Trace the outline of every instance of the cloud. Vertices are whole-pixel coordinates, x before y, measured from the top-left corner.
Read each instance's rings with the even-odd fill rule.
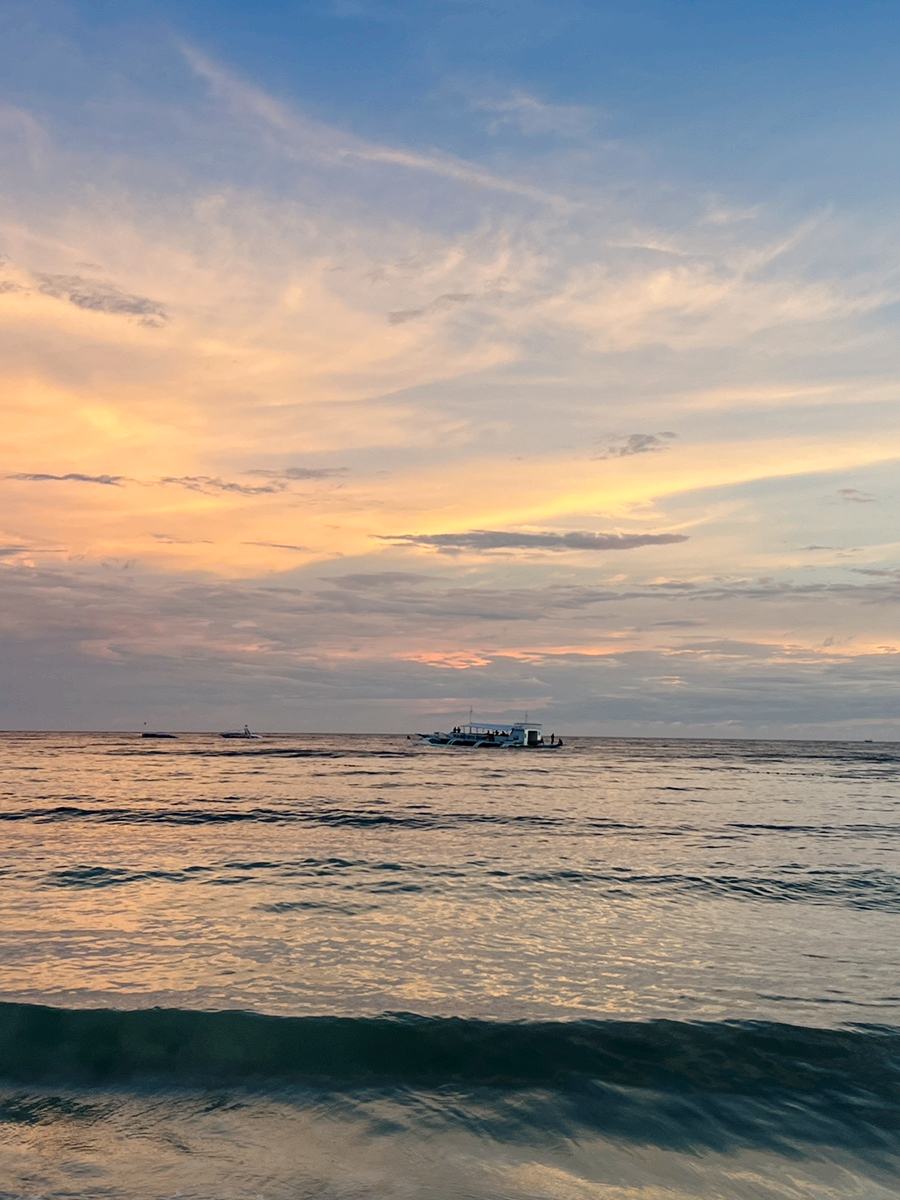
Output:
[[[707,624],[707,621],[685,618],[683,619],[661,620],[652,622],[653,628],[670,628],[675,629],[701,627]]]
[[[163,533],[152,533],[151,537],[158,542],[169,545],[185,545],[212,544],[209,539],[191,539],[178,537]]]
[[[854,572],[866,576],[878,578],[886,578],[896,580],[900,583],[900,568],[860,568],[848,568]]]
[[[845,502],[860,503],[872,503],[876,502],[876,497],[870,493],[851,487],[838,489],[838,494]]]
[[[826,636],[877,647],[891,638],[900,594],[894,575],[840,577],[836,554],[801,554],[795,547],[841,541],[822,516],[821,495],[869,505],[863,565],[893,562],[888,483],[899,443],[890,423],[897,351],[889,314],[874,311],[895,293],[896,232],[853,218],[813,218],[764,205],[745,219],[711,220],[706,192],[657,178],[645,155],[638,188],[625,157],[595,153],[599,146],[524,145],[515,132],[577,136],[578,114],[517,90],[483,105],[497,137],[487,149],[470,111],[455,143],[481,146],[487,165],[375,143],[315,121],[198,59],[213,94],[191,83],[173,104],[171,72],[159,72],[159,93],[141,95],[143,131],[120,158],[106,122],[125,118],[92,102],[78,128],[46,128],[39,172],[19,157],[7,173],[0,231],[11,257],[0,293],[4,472],[4,546],[0,622],[33,659],[58,649],[52,672],[24,667],[18,681],[73,679],[100,646],[135,668],[66,689],[85,706],[98,695],[113,718],[144,697],[143,681],[167,661],[166,687],[197,699],[196,720],[246,683],[258,697],[313,695],[311,721],[323,696],[374,705],[338,718],[360,728],[387,721],[385,703],[459,699],[427,664],[457,663],[480,698],[596,698],[598,672],[620,680],[614,701],[628,707],[647,679],[672,676],[686,658],[699,666],[683,711],[716,710],[744,665],[766,658],[754,685],[762,696],[786,660],[808,652],[810,676],[836,661]],[[196,663],[208,664],[208,692],[194,692]],[[427,561],[431,578],[390,568]],[[337,557],[347,575],[321,580]],[[591,553],[645,547],[639,556]],[[681,578],[657,578],[674,560]]]
[[[163,703],[173,725],[219,724],[231,702],[250,708],[271,728],[364,728],[402,731],[425,711],[464,712],[472,702],[484,713],[543,708],[571,731],[683,732],[733,721],[736,734],[768,729],[785,736],[818,719],[846,732],[857,722],[892,720],[898,652],[887,646],[872,651],[863,644],[828,645],[817,623],[836,619],[835,599],[853,600],[857,620],[870,620],[886,581],[844,589],[781,593],[771,586],[748,598],[751,625],[758,621],[757,599],[790,601],[805,639],[742,636],[732,607],[703,639],[694,627],[636,631],[659,619],[680,619],[685,593],[669,587],[620,588],[559,585],[524,588],[456,587],[400,572],[374,572],[301,586],[220,583],[202,577],[178,581],[149,574],[135,578],[74,563],[63,569],[3,567],[6,600],[0,612],[0,662],[14,664],[30,682],[17,701],[0,695],[3,717],[35,726],[121,727],[136,702],[126,677],[140,678],[140,704]],[[77,704],[68,709],[56,681],[62,677],[78,681]],[[710,613],[700,585],[689,591],[692,617]],[[457,688],[448,681],[448,666],[464,674]],[[110,660],[126,665],[128,671],[109,673]],[[677,701],[670,696],[675,678],[682,680]]]
[[[437,312],[449,310],[457,306],[465,304],[476,298],[473,293],[446,293],[439,296],[429,304],[423,307],[415,309],[394,311],[388,313],[388,323],[393,325],[402,324],[408,321]]]
[[[283,469],[253,469],[246,472],[249,476],[266,478],[281,481],[303,481],[325,479],[341,476],[347,474],[347,468],[343,467],[331,468],[288,467]]]
[[[72,472],[64,474],[56,474],[32,472],[21,472],[7,475],[7,479],[32,482],[76,482],[120,487],[130,481],[125,476],[102,474],[96,476]]]
[[[686,534],[639,534],[597,533],[577,531],[565,533],[533,533],[476,529],[456,534],[425,534],[378,535],[379,539],[397,545],[410,545],[436,549],[442,552],[481,551],[512,549],[563,551],[601,551],[634,549],[645,546],[680,543],[689,540]]]
[[[248,485],[215,477],[198,475],[199,476],[162,477],[157,481],[161,484],[177,486],[203,494],[230,493],[251,496],[274,494],[284,492],[286,484],[278,480],[264,485]]]
[[[445,154],[424,154],[367,141],[345,131],[297,114],[262,90],[248,84],[189,45],[182,44],[185,59],[198,76],[206,80],[216,95],[227,101],[239,116],[260,122],[279,138],[283,149],[298,154],[304,159],[317,158],[334,166],[369,163],[393,166],[450,180],[465,186],[519,196],[541,205],[570,210],[576,207],[566,198],[524,182],[497,175],[477,164]]]
[[[493,134],[501,133],[505,128],[511,127],[528,136],[550,134],[571,138],[584,138],[592,133],[596,122],[596,114],[585,106],[550,104],[524,91],[516,89],[505,96],[470,98],[470,105],[474,109],[493,114],[487,128]]]
[[[122,487],[130,483],[146,487],[172,485],[203,494],[229,493],[254,497],[284,493],[292,482],[324,479],[345,474],[345,468],[324,469],[288,468],[284,470],[254,470],[246,472],[249,476],[266,478],[272,482],[264,484],[248,484],[205,475],[181,476],[164,476],[154,480],[140,480],[120,475],[90,475],[73,472],[58,474],[39,472],[21,472],[5,475],[10,480],[32,482],[77,482]]]
[[[164,323],[169,318],[165,308],[155,301],[122,291],[113,285],[93,280],[88,280],[80,276],[37,274],[40,292],[54,298],[66,300],[79,308],[102,313],[138,316],[143,319],[143,323],[152,325]]]
[[[394,571],[354,573],[329,578],[326,582],[331,585],[352,590],[393,589],[399,585],[421,585],[428,581],[431,577],[417,573]]]
[[[647,453],[655,453],[669,448],[670,442],[678,436],[672,431],[664,431],[657,434],[648,434],[636,433],[616,438],[608,439],[597,453],[593,457],[598,460],[626,457]]]

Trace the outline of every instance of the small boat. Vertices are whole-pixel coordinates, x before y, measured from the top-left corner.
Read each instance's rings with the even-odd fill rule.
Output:
[[[448,733],[438,731],[431,734],[418,734],[419,744],[459,748],[553,750],[562,748],[564,744],[562,739],[552,734],[549,741],[544,739],[541,724],[526,721],[509,724],[495,724],[470,721],[463,725],[456,726]]]
[[[245,724],[242,731],[230,731],[221,733],[220,736],[227,739],[256,740],[260,740],[262,735],[250,731],[249,726]]]
[[[169,732],[158,732],[144,731],[141,735],[142,738],[147,739],[177,739],[177,735]]]

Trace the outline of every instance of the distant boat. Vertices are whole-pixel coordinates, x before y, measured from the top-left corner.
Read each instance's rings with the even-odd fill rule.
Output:
[[[147,739],[178,739],[176,734],[165,732],[156,732],[144,731],[141,735],[142,738]]]
[[[262,735],[250,731],[249,726],[245,724],[242,731],[230,731],[221,733],[220,736],[229,739],[237,739],[246,740],[251,739],[260,740]]]
[[[564,742],[553,734],[548,742],[544,739],[541,725],[533,722],[515,722],[511,724],[495,724],[470,721],[463,725],[456,726],[448,733],[438,731],[431,734],[418,734],[419,744],[457,748],[553,750],[563,748]]]

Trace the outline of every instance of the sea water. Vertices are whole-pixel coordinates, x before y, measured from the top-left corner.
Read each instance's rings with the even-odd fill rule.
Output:
[[[900,1190],[900,746],[860,743],[575,739],[551,753],[422,748],[402,737],[284,736],[232,743],[207,733],[160,742],[121,735],[0,735],[0,1198],[94,1199],[494,1198],[640,1200],[813,1197],[895,1198]]]

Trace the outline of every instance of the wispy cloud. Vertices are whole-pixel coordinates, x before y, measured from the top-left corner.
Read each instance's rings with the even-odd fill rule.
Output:
[[[39,272],[32,273],[20,267],[14,272],[18,278],[0,279],[0,296],[18,296],[41,295],[66,302],[86,312],[139,318],[139,324],[158,329],[168,321],[169,315],[165,307],[157,301],[123,290],[111,281],[72,274],[50,274]],[[4,260],[0,260],[0,267],[9,266]]]
[[[271,495],[283,492],[287,485],[282,479],[268,484],[255,485],[226,480],[216,477],[198,475],[196,476],[165,476],[158,479],[160,484],[177,486],[187,490],[209,495],[219,493],[230,493],[249,496]]]
[[[892,567],[888,568],[849,568],[854,572],[865,576],[884,579],[892,579],[900,582],[900,567]]]
[[[211,544],[210,539],[198,539],[184,538],[164,533],[151,533],[152,538],[158,542],[168,545],[186,545]]]
[[[96,312],[140,317],[145,324],[158,325],[169,319],[166,309],[160,304],[152,300],[125,292],[111,284],[78,276],[37,274],[40,292],[51,297],[67,300],[78,308]]]
[[[290,468],[284,471],[253,470],[246,473],[251,476],[267,478],[272,481],[264,484],[251,484],[204,475],[163,476],[153,480],[141,480],[119,475],[106,474],[92,475],[76,472],[58,474],[43,472],[19,472],[6,475],[9,480],[38,483],[62,483],[71,482],[123,487],[133,483],[142,487],[175,486],[190,491],[208,495],[227,493],[244,496],[259,496],[280,494],[286,491],[292,482],[321,480],[343,473],[339,470]]]
[[[125,476],[104,474],[98,475],[91,475],[75,472],[70,472],[63,474],[56,474],[36,472],[20,472],[7,475],[6,478],[11,480],[31,482],[72,482],[121,487],[130,481]]]
[[[669,430],[656,434],[637,433],[603,440],[597,452],[592,456],[596,459],[622,458],[645,453],[654,453],[667,449],[677,435]]]
[[[568,138],[584,138],[593,132],[597,119],[596,113],[586,106],[554,104],[543,101],[534,95],[518,88],[504,95],[470,97],[470,104],[473,109],[483,111],[491,115],[488,126],[491,133],[498,134],[511,127],[528,136],[551,134]]]
[[[396,571],[384,571],[380,572],[361,572],[332,577],[327,580],[328,585],[355,590],[369,591],[374,590],[393,589],[397,587],[410,585],[417,586],[425,584],[431,577],[417,573]]]
[[[182,44],[182,51],[191,68],[242,116],[260,121],[280,138],[284,149],[308,157],[315,157],[334,165],[358,163],[381,164],[432,175],[467,186],[519,196],[539,204],[567,210],[577,207],[567,198],[512,178],[506,178],[467,161],[443,154],[424,154],[370,142],[349,133],[299,115],[261,90],[241,80],[237,76],[187,44]]]
[[[872,503],[876,502],[876,497],[869,493],[859,489],[850,487],[846,487],[838,490],[838,494],[844,501],[854,503]]]
[[[294,466],[281,469],[252,469],[245,472],[249,476],[267,478],[272,480],[286,482],[323,480],[347,475],[347,468],[343,467],[329,468],[311,468]]]
[[[388,323],[394,325],[403,323],[429,314],[448,310],[457,306],[466,304],[476,297],[471,293],[445,293],[423,307],[407,310],[402,310],[388,313]]]
[[[666,533],[648,534],[598,533],[576,531],[564,533],[547,532],[535,533],[476,529],[461,533],[384,535],[379,535],[380,539],[398,545],[410,545],[447,552],[504,550],[595,551],[628,550],[650,545],[664,545],[688,541],[687,535]]]

